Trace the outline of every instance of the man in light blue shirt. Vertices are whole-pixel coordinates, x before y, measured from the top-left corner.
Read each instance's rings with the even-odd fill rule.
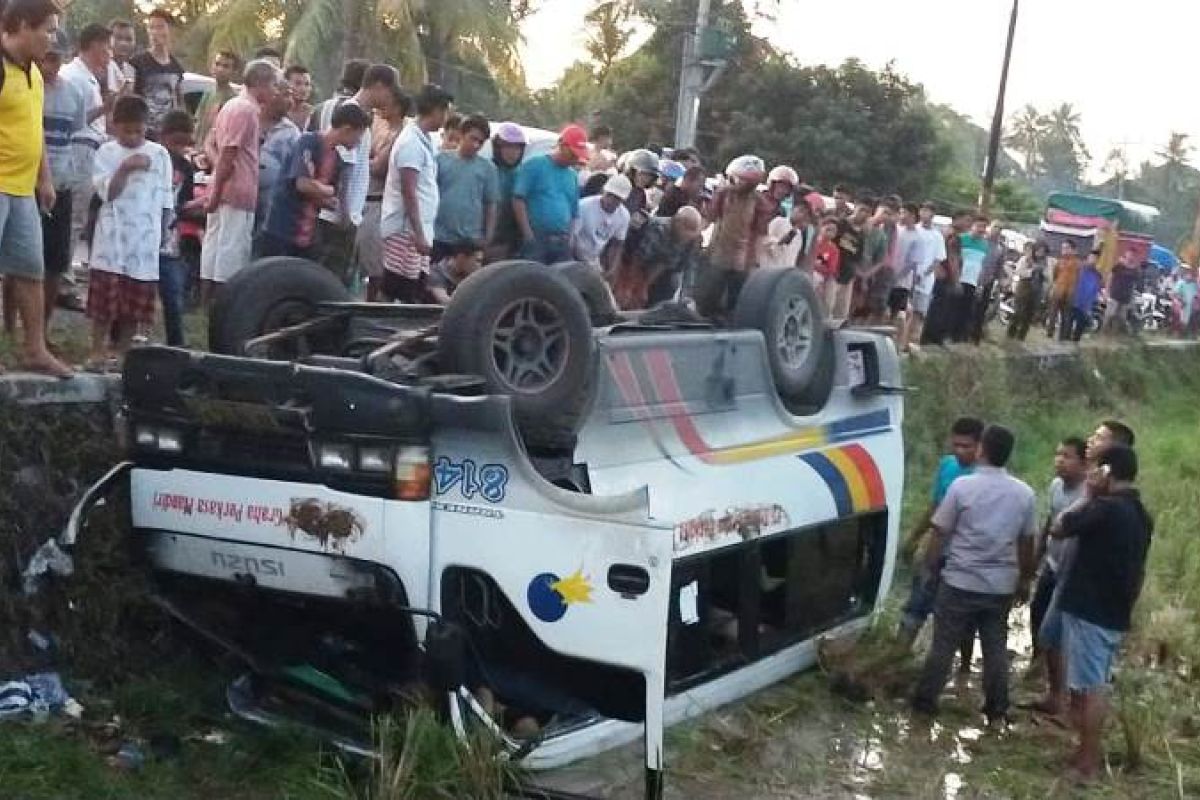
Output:
[[[905,543],[905,551],[911,554],[917,551],[930,532],[930,524],[934,514],[941,504],[954,481],[973,472],[977,461],[979,445],[984,429],[983,421],[973,417],[961,417],[952,424],[950,438],[951,453],[941,458],[934,479],[931,505]],[[940,582],[940,570],[929,573],[922,568],[919,559],[914,562],[910,597],[903,607],[898,639],[906,648],[910,647],[933,610],[935,600]],[[964,642],[962,671],[969,669],[973,641],[969,640]]]
[[[549,264],[570,259],[570,235],[573,223],[578,214],[578,179],[574,168],[588,159],[587,134],[579,125],[568,125],[561,133],[557,146],[550,154],[529,159],[521,167],[516,176],[513,193],[514,216],[524,241],[520,253],[522,258]]]

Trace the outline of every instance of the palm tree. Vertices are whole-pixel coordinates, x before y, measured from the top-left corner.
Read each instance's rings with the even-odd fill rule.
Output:
[[[1104,164],[1104,172],[1112,176],[1112,180],[1116,182],[1117,198],[1124,199],[1124,191],[1130,168],[1127,151],[1122,147],[1118,146],[1112,148],[1106,156]]]
[[[1071,103],[1063,103],[1049,113],[1046,119],[1046,126],[1051,134],[1058,137],[1064,142],[1069,142],[1079,154],[1083,162],[1090,158],[1090,154],[1084,144],[1081,131],[1081,116]]]
[[[1156,152],[1157,156],[1163,160],[1164,192],[1165,198],[1182,188],[1182,174],[1188,164],[1193,147],[1187,142],[1189,135],[1181,132],[1171,132],[1166,146]]]
[[[1038,165],[1040,146],[1045,133],[1044,118],[1033,105],[1026,105],[1010,118],[1010,130],[1004,141],[1005,145],[1012,148],[1023,155],[1026,177],[1033,178]]]
[[[400,69],[405,85],[415,86],[430,80],[452,86],[459,73],[483,67],[502,80],[522,85],[524,79],[517,56],[519,15],[529,13],[526,4],[504,0],[215,0],[188,33],[208,53],[224,48],[246,54],[268,38],[285,44],[287,61],[303,63],[325,78],[336,74],[344,62],[354,57],[393,63]]]
[[[1117,199],[1124,199],[1124,190],[1129,171],[1129,163],[1127,153],[1123,147],[1118,146],[1111,149],[1105,159],[1104,171],[1112,176],[1117,185]]]
[[[598,0],[594,6],[585,16],[585,21],[589,29],[589,35],[585,44],[586,50],[596,64],[599,78],[603,81],[614,64],[621,55],[632,34],[632,30],[626,25],[632,12],[632,5],[624,0]]]
[[[524,75],[517,52],[519,32],[506,0],[379,0],[397,6],[406,6],[411,9],[409,18],[417,23],[418,36],[429,79],[453,88],[450,70],[465,64],[483,64],[496,76],[510,85],[524,85]]]

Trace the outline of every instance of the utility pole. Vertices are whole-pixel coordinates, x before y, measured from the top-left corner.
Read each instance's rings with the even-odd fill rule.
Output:
[[[698,0],[695,27],[690,33],[685,35],[683,44],[675,132],[675,147],[681,148],[694,146],[699,109],[700,97],[705,88],[704,64],[701,60],[702,35],[707,28],[710,9],[710,0]]]
[[[999,88],[989,140],[978,204],[980,213],[988,213],[992,199],[995,174],[1004,122],[1004,107],[1007,84],[1018,14],[1019,0],[1013,0],[1012,8]]]

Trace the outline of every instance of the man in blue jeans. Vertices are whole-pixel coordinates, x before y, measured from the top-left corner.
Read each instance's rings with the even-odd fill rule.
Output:
[[[1005,470],[1016,442],[1013,433],[1002,426],[991,425],[985,430],[980,443],[980,461],[974,473],[954,481],[930,523],[935,532],[926,555],[927,570],[935,573],[945,557],[934,612],[934,638],[911,702],[914,712],[934,714],[956,651],[965,636],[978,632],[982,647],[983,665],[984,711],[990,727],[1007,724],[1009,667],[1007,650],[1008,616],[1013,602],[1026,600],[1034,570],[1034,538],[1037,530],[1035,491]]]
[[[576,167],[588,159],[587,134],[580,125],[568,125],[561,133],[556,147],[551,153],[529,159],[518,169],[513,188],[513,213],[524,242],[519,251],[519,257],[548,264],[571,259],[570,236],[573,223],[578,215],[579,195]]]
[[[1053,537],[1077,540],[1075,559],[1059,600],[1062,616],[1062,637],[1066,660],[1066,682],[1071,694],[1072,722],[1080,736],[1079,745],[1069,762],[1071,777],[1081,782],[1095,779],[1103,765],[1102,736],[1107,709],[1107,688],[1116,650],[1130,626],[1132,611],[1143,586],[1145,563],[1153,531],[1153,522],[1134,487],[1138,465],[1133,449],[1115,444],[1102,454],[1088,476],[1088,497],[1063,513],[1050,532]]]
[[[1040,652],[1046,666],[1047,690],[1046,695],[1033,704],[1034,710],[1057,717],[1063,713],[1067,702],[1066,665],[1063,642],[1062,597],[1078,548],[1078,541],[1076,537],[1055,538],[1053,534],[1054,526],[1061,514],[1087,495],[1088,488],[1086,478],[1099,463],[1100,458],[1113,446],[1133,447],[1136,441],[1135,432],[1120,420],[1106,419],[1097,426],[1086,442],[1080,490],[1076,497],[1066,504],[1048,521],[1047,532],[1057,545],[1058,561],[1055,588],[1043,613],[1040,624],[1035,627],[1036,646],[1035,653]]]
[[[930,530],[930,521],[955,480],[974,471],[977,460],[980,441],[985,427],[983,421],[973,417],[961,417],[952,424],[950,436],[950,453],[940,460],[934,482],[931,505],[905,542],[905,551],[911,556],[918,551]],[[933,610],[940,579],[940,569],[930,573],[923,568],[920,562],[916,560],[909,599],[903,606],[898,638],[904,649],[910,648]],[[969,672],[974,638],[973,633],[962,642],[960,671]]]

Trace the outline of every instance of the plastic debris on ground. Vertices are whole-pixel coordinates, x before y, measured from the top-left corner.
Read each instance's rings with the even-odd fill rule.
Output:
[[[36,630],[30,630],[27,635],[28,642],[39,652],[46,652],[51,650],[54,646],[54,642],[52,638],[47,636]]]
[[[74,719],[79,719],[83,712],[83,707],[67,694],[60,677],[57,673],[48,672],[29,675],[22,680],[10,681],[0,685],[0,720],[29,716],[35,718],[41,718],[53,713],[61,712]]]
[[[142,747],[136,741],[128,740],[123,742],[117,752],[109,760],[110,764],[115,767],[131,771],[136,771],[144,765],[146,759]]]
[[[40,579],[47,574],[52,574],[64,577],[72,575],[74,571],[74,566],[72,557],[60,548],[56,539],[52,538],[41,545],[38,550],[34,553],[22,575],[22,585],[24,594],[28,597],[37,593],[40,583]]]
[[[212,745],[221,746],[228,744],[231,740],[230,735],[224,731],[216,730],[200,733],[195,733],[186,737],[184,741],[195,742],[199,742]]]

